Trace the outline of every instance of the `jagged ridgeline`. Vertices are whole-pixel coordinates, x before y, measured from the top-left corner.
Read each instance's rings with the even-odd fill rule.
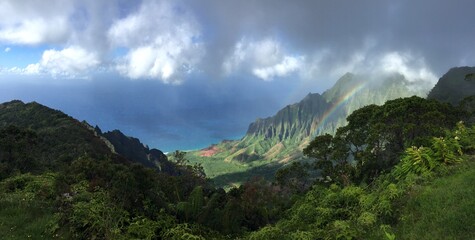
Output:
[[[174,166],[160,150],[150,149],[135,138],[126,136],[118,130],[103,133],[98,126],[94,128],[85,122],[81,122],[57,110],[52,109],[35,102],[27,103],[17,100],[0,104],[0,128],[4,134],[1,139],[9,141],[8,137],[14,138],[10,145],[14,142],[19,144],[12,146],[13,152],[11,158],[34,159],[36,161],[21,165],[31,166],[40,170],[48,169],[53,170],[61,169],[80,157],[102,158],[109,157],[119,162],[128,163],[136,162],[171,174],[175,172]],[[22,156],[14,156],[21,152]],[[6,141],[3,145],[10,146]],[[19,140],[19,136],[25,138]]]
[[[346,117],[355,110],[370,104],[382,104],[388,100],[415,95],[425,97],[431,85],[424,81],[416,82],[409,82],[403,75],[395,74],[377,77],[366,75],[359,75],[348,73],[339,79],[333,87],[322,94],[310,93],[300,102],[287,106],[278,112],[274,116],[262,119],[258,119],[250,125],[246,134],[241,140],[232,142],[228,141],[214,146],[214,156],[229,162],[233,161],[248,162],[259,160],[282,163],[303,157],[301,151],[314,136],[324,133],[334,133],[337,128],[346,124]],[[210,156],[208,151],[205,156]]]

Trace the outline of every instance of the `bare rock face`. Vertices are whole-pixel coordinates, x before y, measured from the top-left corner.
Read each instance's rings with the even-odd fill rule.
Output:
[[[346,124],[346,117],[355,110],[370,104],[382,104],[388,100],[416,95],[425,97],[429,88],[421,87],[427,85],[407,81],[401,74],[391,74],[377,77],[351,74],[347,73],[338,80],[333,87],[322,94],[310,93],[299,102],[285,107],[279,111],[273,116],[257,120],[249,125],[247,133],[241,140],[231,144],[222,144],[217,146],[221,149],[226,149],[222,152],[231,153],[226,157],[227,161],[235,160],[245,162],[257,160],[286,161],[302,157],[301,150],[316,135],[327,133],[333,134],[337,128]]]

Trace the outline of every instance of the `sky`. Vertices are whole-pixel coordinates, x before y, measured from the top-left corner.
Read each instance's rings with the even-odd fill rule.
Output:
[[[119,129],[128,135],[140,138],[147,145],[165,151],[199,149],[226,139],[239,139],[244,135],[249,124],[256,119],[271,116],[284,106],[298,101],[310,92],[323,92],[347,72],[373,74],[401,73],[410,81],[424,80],[434,83],[453,66],[475,66],[475,0],[362,0],[358,1],[328,0],[245,0],[239,1],[205,0],[0,0],[0,102],[18,99],[28,102],[34,101],[62,111],[76,118],[101,127],[104,131]]]

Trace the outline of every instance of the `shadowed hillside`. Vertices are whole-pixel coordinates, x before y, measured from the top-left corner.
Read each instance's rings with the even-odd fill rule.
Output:
[[[451,69],[445,74],[440,78],[438,82],[428,95],[428,99],[435,99],[444,102],[450,103],[454,105],[458,105],[464,98],[475,94],[475,67],[457,67]]]

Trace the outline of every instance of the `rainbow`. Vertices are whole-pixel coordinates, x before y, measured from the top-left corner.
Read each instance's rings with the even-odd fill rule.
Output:
[[[344,94],[339,97],[336,101],[334,101],[330,108],[329,108],[325,111],[320,119],[319,123],[317,124],[315,129],[318,131],[326,122],[329,117],[333,115],[333,113],[343,105],[353,96],[364,88],[366,84],[366,82],[360,82],[351,88]]]

